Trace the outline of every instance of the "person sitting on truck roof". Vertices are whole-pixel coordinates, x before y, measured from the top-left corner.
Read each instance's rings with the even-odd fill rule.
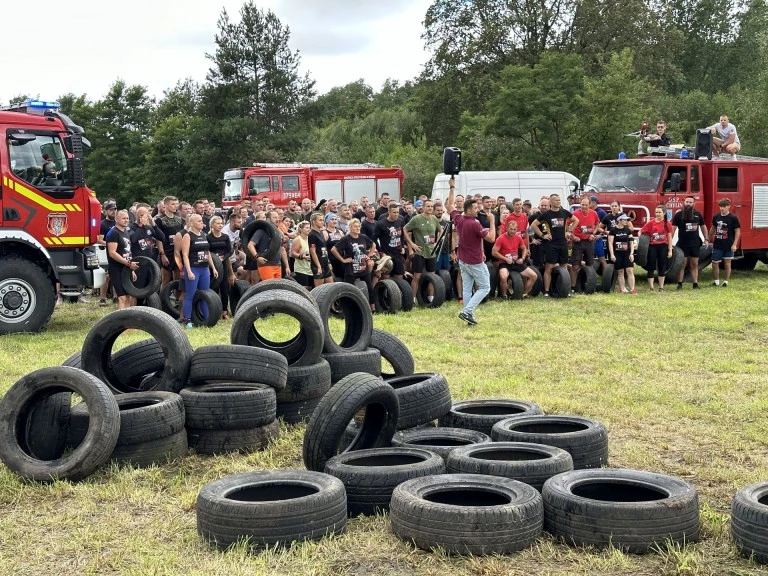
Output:
[[[727,115],[721,115],[718,123],[714,124],[708,128],[712,134],[718,133],[719,137],[713,138],[713,151],[718,155],[724,152],[730,154],[736,154],[742,149],[735,125],[731,124]]]
[[[643,137],[643,140],[649,143],[649,148],[652,155],[664,155],[663,153],[659,153],[658,150],[659,146],[669,147],[671,143],[669,136],[666,133],[666,124],[664,120],[658,120],[656,127],[656,134],[649,134]]]

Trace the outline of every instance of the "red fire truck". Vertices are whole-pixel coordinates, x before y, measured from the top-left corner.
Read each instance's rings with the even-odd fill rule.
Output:
[[[371,164],[293,164],[257,163],[250,167],[244,167],[228,170],[219,182],[222,186],[222,206],[229,207],[239,204],[241,200],[256,196],[260,198],[267,197],[276,207],[286,207],[291,199],[299,202],[304,198],[309,198],[315,201],[335,199],[340,202],[348,203],[366,196],[373,202],[386,192],[394,200],[400,200],[404,175],[400,167],[387,167]]]
[[[20,332],[37,332],[45,326],[51,317],[56,301],[55,283],[65,286],[94,286],[102,276],[97,254],[91,246],[96,243],[100,222],[100,205],[93,192],[85,186],[83,170],[83,147],[89,145],[83,134],[83,129],[58,110],[58,103],[27,99],[24,103],[0,108],[0,334]]]
[[[734,261],[734,267],[741,269],[753,269],[758,261],[767,261],[768,245],[768,159],[740,156],[698,160],[685,157],[686,153],[670,147],[663,156],[650,156],[631,159],[604,160],[595,162],[582,193],[589,196],[598,196],[601,206],[608,207],[613,199],[621,201],[625,213],[635,216],[633,223],[637,230],[652,217],[657,206],[664,206],[670,219],[682,207],[686,196],[694,196],[696,209],[702,213],[709,229],[714,215],[719,212],[718,202],[725,197],[731,200],[731,212],[738,216],[741,226],[741,234],[739,258]]]

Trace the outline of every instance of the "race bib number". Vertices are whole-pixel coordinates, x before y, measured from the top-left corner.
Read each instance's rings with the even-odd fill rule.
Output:
[[[590,233],[591,229],[591,227],[589,226],[581,226],[581,231],[583,234],[587,234]]]
[[[552,228],[560,228],[564,227],[566,221],[562,218],[554,218],[551,220],[551,224]]]
[[[654,232],[652,236],[652,240],[656,241],[660,241],[665,239],[666,235],[665,233],[655,232]]]
[[[629,246],[628,242],[617,242],[616,245],[616,249],[620,251],[628,251],[629,247]]]
[[[425,244],[430,245],[428,244],[433,244],[435,241],[435,237],[431,235],[425,235],[424,238]]]
[[[686,223],[686,231],[689,232],[697,232],[699,228],[699,227],[698,223],[694,223],[688,222],[690,223]]]

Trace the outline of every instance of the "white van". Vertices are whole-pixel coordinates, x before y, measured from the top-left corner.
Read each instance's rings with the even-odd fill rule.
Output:
[[[579,179],[575,176],[566,172],[554,171],[462,171],[456,178],[456,195],[460,194],[464,196],[478,194],[495,198],[503,195],[508,203],[515,198],[520,198],[524,201],[529,200],[533,206],[538,206],[541,197],[553,194],[559,194],[565,206],[569,195],[573,193],[574,185],[579,186]],[[449,187],[448,182],[451,176],[444,174],[438,174],[435,178],[432,191],[432,199],[444,199],[448,196]]]

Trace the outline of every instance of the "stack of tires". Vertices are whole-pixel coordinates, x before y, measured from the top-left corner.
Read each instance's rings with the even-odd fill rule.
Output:
[[[297,283],[290,280],[270,280],[251,287],[242,294],[236,307],[231,333],[232,344],[259,348],[282,356],[287,365],[285,381],[282,386],[277,387],[276,402],[276,415],[289,424],[305,421],[331,386],[331,367],[322,357],[325,340],[325,326],[314,294],[307,291]],[[299,332],[287,341],[277,342],[264,337],[258,330],[259,321],[276,314],[288,315],[299,323]],[[354,287],[349,286],[350,290],[360,294]]]
[[[276,352],[247,346],[229,345],[214,345],[197,348],[192,355],[189,380],[192,385],[180,392],[186,411],[186,423],[189,445],[200,454],[217,454],[258,450],[263,448],[273,439],[279,437],[279,426],[276,420],[276,391],[286,387],[288,365],[284,357]]]

